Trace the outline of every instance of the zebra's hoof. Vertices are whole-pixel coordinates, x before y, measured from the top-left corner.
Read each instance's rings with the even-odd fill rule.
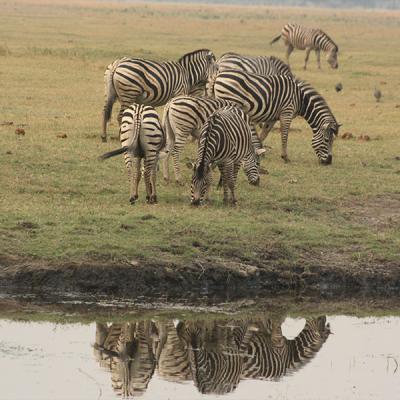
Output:
[[[138,198],[138,196],[136,195],[134,196],[132,196],[129,200],[130,204],[134,205],[136,201]]]
[[[151,195],[153,196],[146,196],[146,200],[148,204],[156,204],[157,202],[157,196],[155,195]]]
[[[107,137],[102,136],[101,138],[103,143],[106,143],[107,141]]]
[[[290,161],[288,157],[284,155],[281,156],[281,157],[284,161],[285,163],[289,163]]]
[[[185,185],[184,184],[182,181],[178,180],[176,180],[175,183],[176,185],[181,187]]]

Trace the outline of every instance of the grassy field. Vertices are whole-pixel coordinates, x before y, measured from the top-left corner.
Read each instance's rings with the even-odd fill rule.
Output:
[[[0,0],[0,192],[0,252],[4,257],[41,260],[46,263],[139,261],[155,263],[159,261],[179,265],[205,260],[262,263],[272,260],[283,265],[306,263],[363,267],[369,265],[385,268],[398,262],[400,255],[400,147],[399,134],[400,112],[400,55],[395,46],[400,34],[400,13],[252,7],[227,6],[107,3],[103,2],[22,1],[10,2]],[[222,194],[213,189],[211,205],[194,209],[189,204],[191,171],[183,167],[185,186],[164,183],[159,173],[158,205],[146,205],[143,185],[137,205],[130,206],[127,177],[122,157],[102,163],[96,157],[119,146],[115,116],[109,131],[115,138],[106,144],[100,142],[104,68],[115,58],[128,55],[157,59],[176,59],[184,53],[200,48],[210,48],[218,56],[227,50],[247,54],[284,56],[284,46],[280,42],[270,48],[269,42],[288,21],[322,27],[340,44],[339,69],[332,71],[324,60],[321,72],[312,53],[308,71],[302,71],[304,52],[295,51],[291,57],[293,72],[311,83],[326,99],[342,127],[341,134],[349,132],[355,137],[349,140],[339,138],[335,141],[333,166],[319,166],[311,145],[311,130],[301,119],[295,119],[289,138],[288,152],[292,162],[285,165],[280,158],[280,137],[275,130],[267,140],[271,149],[261,165],[268,170],[259,188],[250,186],[241,172],[237,190],[239,205],[235,208],[223,207]],[[182,157],[183,161],[194,159],[195,145],[190,144]],[[382,103],[377,104],[373,96],[375,85],[383,91]],[[344,90],[337,94],[334,89],[336,82],[342,82]],[[370,141],[358,140],[359,135],[369,135]],[[16,128],[24,129],[25,135],[16,135]]]

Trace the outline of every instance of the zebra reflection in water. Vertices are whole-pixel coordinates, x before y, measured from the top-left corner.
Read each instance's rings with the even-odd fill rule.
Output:
[[[205,394],[226,394],[234,391],[242,379],[277,379],[302,367],[316,355],[330,334],[330,328],[325,316],[317,318],[308,319],[302,331],[293,339],[287,339],[282,335],[281,323],[264,317],[248,320],[214,320],[174,321],[167,320],[134,322],[108,325],[100,323],[96,323],[96,341],[94,345],[95,357],[101,366],[111,371],[112,387],[117,394],[123,397],[136,397],[142,395],[146,390],[155,370],[160,378],[173,382],[193,381],[199,392]]]

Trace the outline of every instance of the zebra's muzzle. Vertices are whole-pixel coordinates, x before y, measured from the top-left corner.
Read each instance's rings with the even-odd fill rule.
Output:
[[[250,182],[251,185],[258,186],[260,185],[260,178],[259,178],[255,181]]]
[[[332,163],[332,155],[328,155],[328,156],[325,160],[321,160],[320,163],[324,165],[331,165]]]
[[[192,199],[191,201],[191,205],[194,206],[199,206],[201,204],[201,200],[199,199]]]

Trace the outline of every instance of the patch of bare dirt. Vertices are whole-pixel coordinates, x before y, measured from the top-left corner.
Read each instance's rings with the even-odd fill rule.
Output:
[[[352,221],[363,225],[367,225],[375,229],[380,230],[391,228],[396,228],[400,229],[400,194],[392,194],[390,195],[382,195],[370,198],[366,201],[354,201],[345,205],[346,212],[350,217]]]

